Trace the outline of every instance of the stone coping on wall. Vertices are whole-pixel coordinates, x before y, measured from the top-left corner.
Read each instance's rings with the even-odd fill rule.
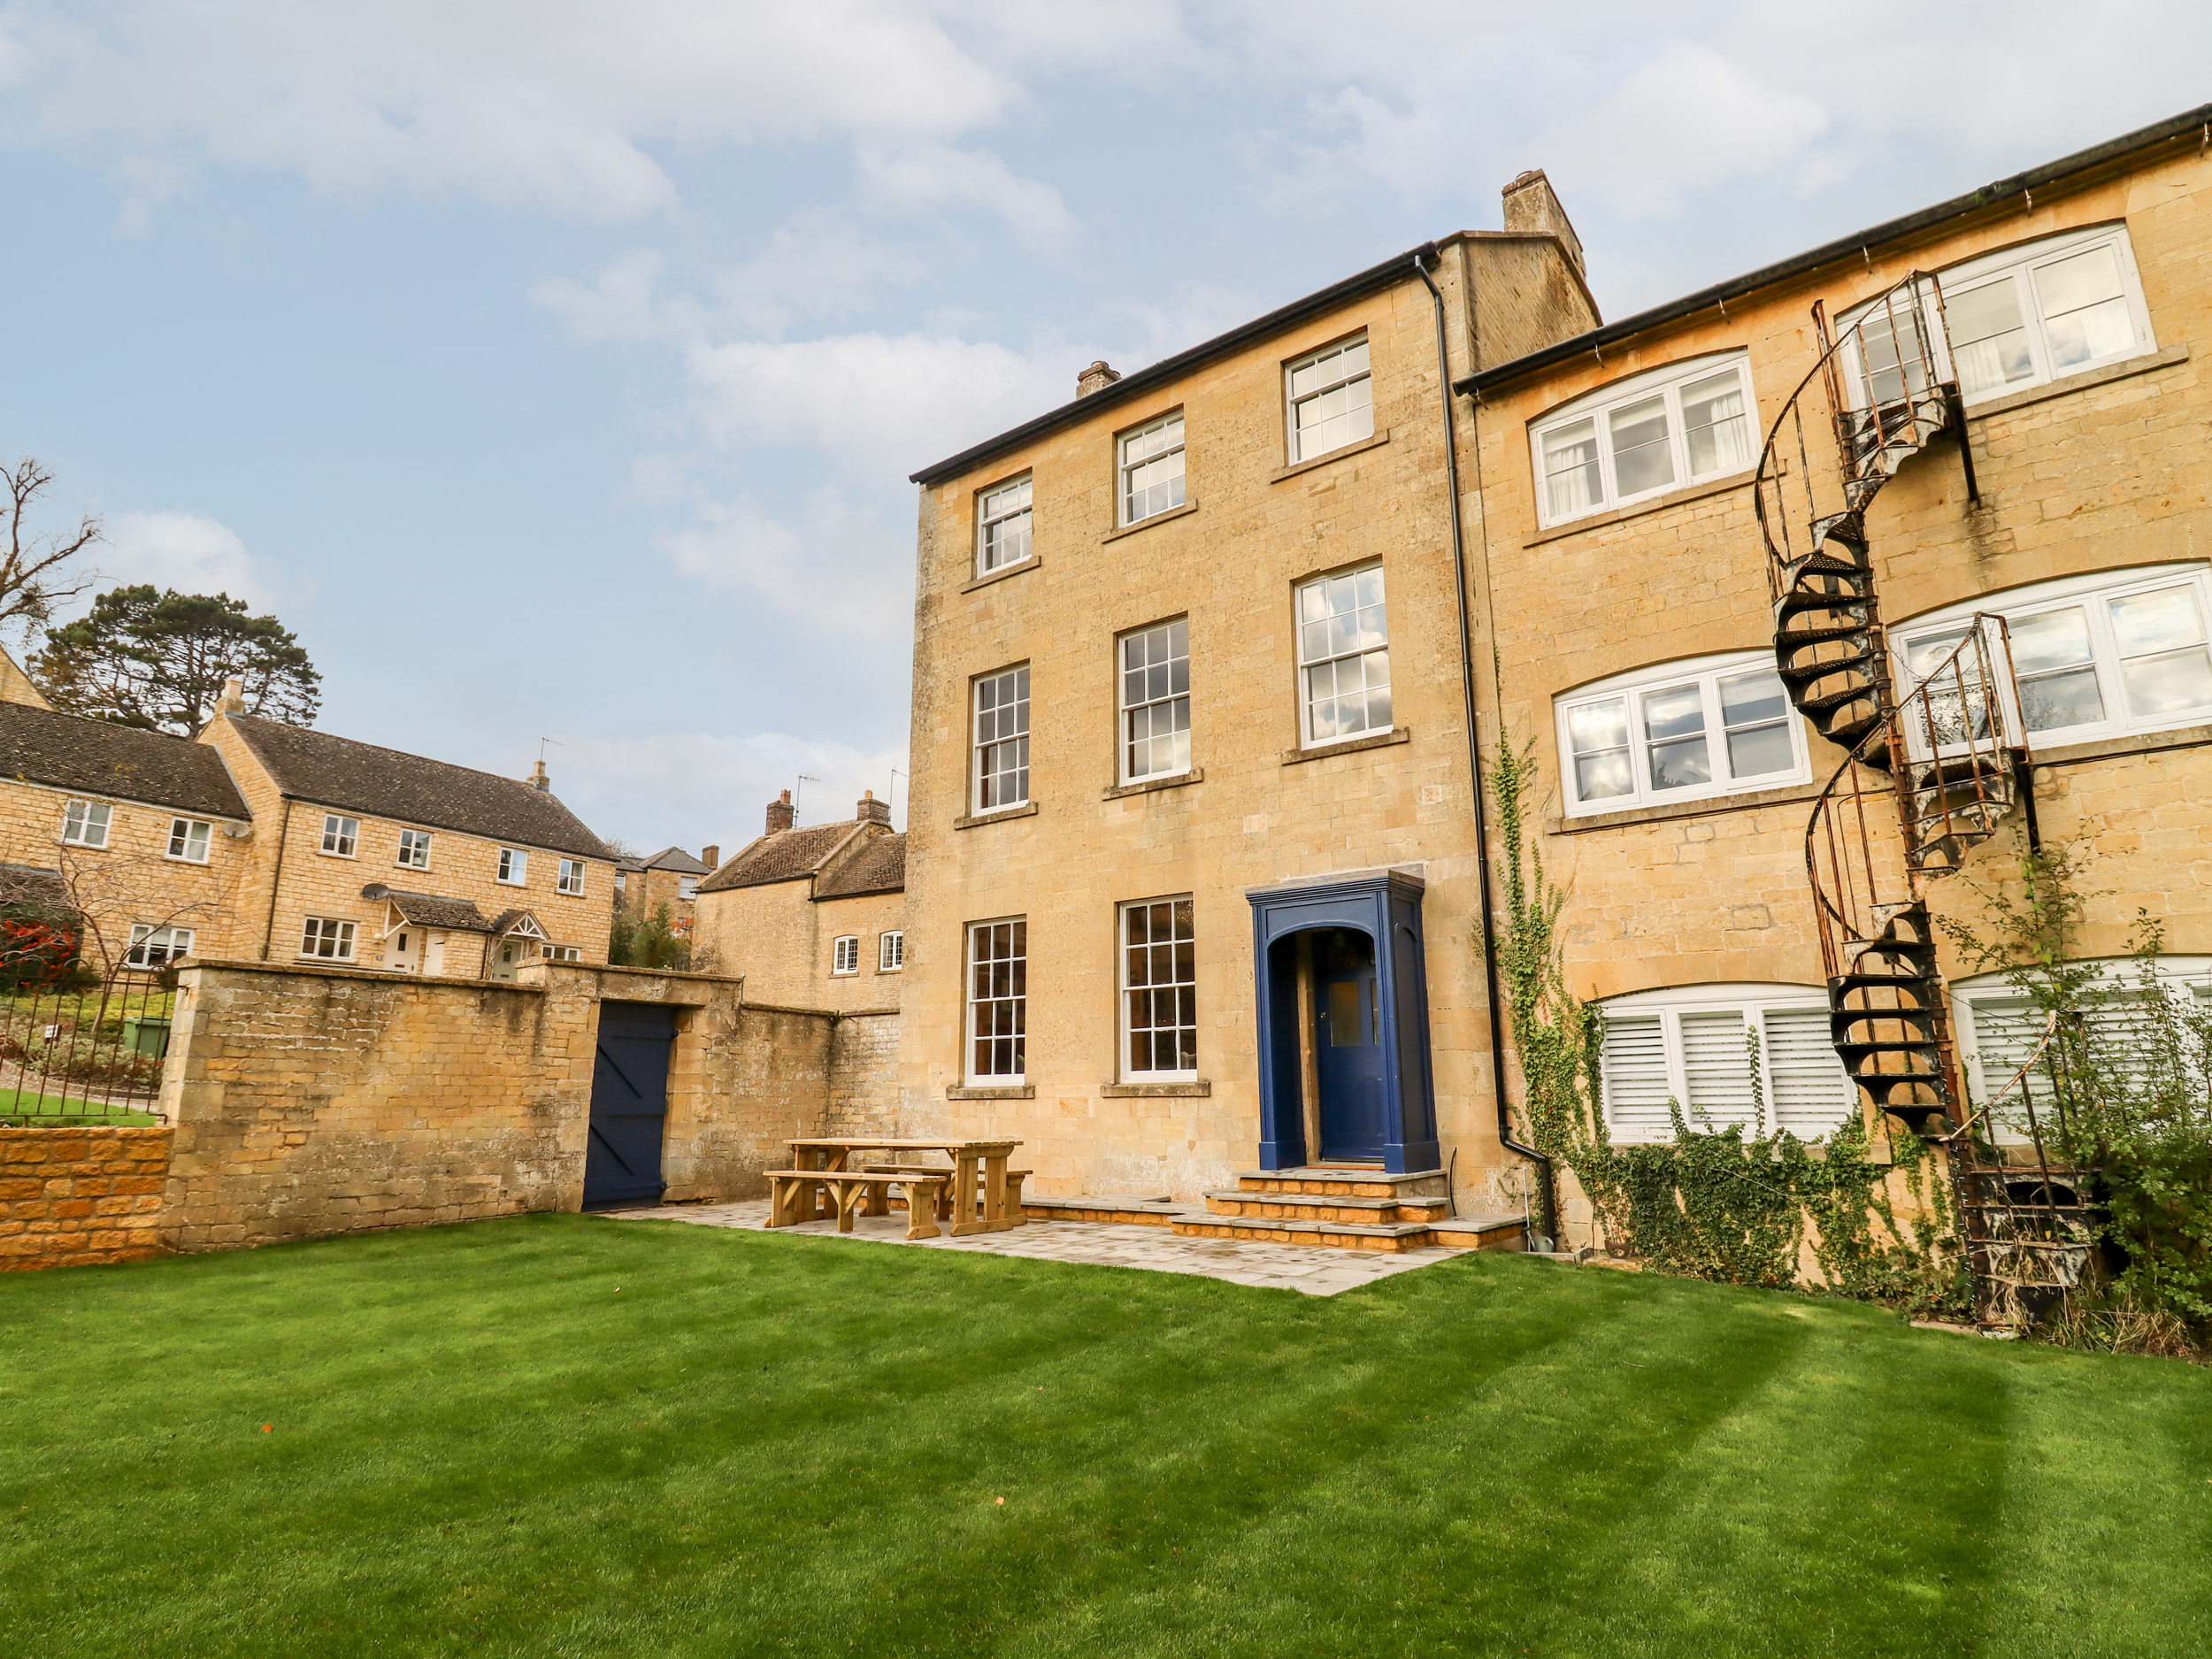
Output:
[[[543,995],[545,977],[553,972],[608,976],[632,980],[657,980],[701,988],[692,996],[676,995],[659,999],[676,1002],[705,1002],[707,986],[734,986],[741,988],[744,978],[684,971],[636,968],[623,965],[540,961],[523,964],[517,972],[533,977],[511,980],[459,978],[377,969],[349,968],[314,964],[188,956],[175,963],[176,970],[209,969],[224,972],[290,975],[353,981],[483,990]]]

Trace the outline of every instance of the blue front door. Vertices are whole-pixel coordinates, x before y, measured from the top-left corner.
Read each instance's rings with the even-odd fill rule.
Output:
[[[1363,933],[1347,929],[1327,929],[1316,934],[1313,948],[1315,1042],[1319,1101],[1319,1160],[1380,1160],[1386,1135],[1385,1069],[1376,966],[1371,941]]]

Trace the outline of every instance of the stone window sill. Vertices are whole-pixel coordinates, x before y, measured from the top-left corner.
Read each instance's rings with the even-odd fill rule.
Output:
[[[1677,490],[1647,502],[1586,517],[1543,531],[1522,542],[1524,549],[1535,547],[1553,541],[1671,509],[1727,492],[1751,488],[1755,479],[1748,473]]]
[[[1549,833],[1569,834],[1720,814],[1814,800],[1821,791],[1817,783],[1804,783],[1738,795],[1710,796],[1691,801],[1661,803],[1615,812],[1551,819],[1545,827]]]
[[[1210,1081],[1201,1079],[1189,1081],[1147,1083],[1108,1083],[1101,1086],[1102,1097],[1108,1098],[1202,1098],[1210,1096]]]
[[[1287,749],[1283,753],[1281,764],[1287,766],[1360,751],[1405,743],[1410,740],[1410,727],[1401,726],[1384,733],[1310,748]]]
[[[1039,809],[1033,801],[1017,807],[956,818],[952,826],[956,830],[963,830],[1034,815]]]
[[[1112,530],[1101,537],[1101,543],[1109,542],[1150,529],[1160,524],[1182,518],[1197,511],[1199,503],[1195,497],[1187,499],[1181,505],[1149,516],[1136,523]]]
[[[1390,441],[1391,432],[1386,430],[1366,439],[1338,448],[1322,455],[1288,465],[1272,473],[1267,480],[1271,483],[1280,482],[1310,471],[1344,459],[1385,444]]]
[[[1970,406],[1967,411],[1969,421],[1977,421],[2118,380],[2149,373],[2190,360],[2187,344],[2176,344],[2146,357],[2135,358],[2067,377]]]
[[[1009,1100],[1031,1100],[1035,1098],[1034,1086],[1023,1085],[1004,1087],[979,1087],[959,1086],[947,1087],[944,1098],[950,1101]]]
[[[1033,554],[1026,558],[968,581],[957,590],[962,594],[970,593],[1039,567],[1041,563],[1041,557]]]
[[[2108,758],[2120,758],[2171,749],[2190,749],[2212,745],[2212,726],[2200,725],[2147,733],[2139,733],[2055,747],[2047,750],[2030,750],[2033,767],[2084,764]]]
[[[1171,776],[1148,780],[1127,785],[1111,787],[1102,791],[1102,801],[1111,801],[1158,791],[1180,787],[1202,782],[1204,775],[1202,768],[1194,768],[1187,772]]]

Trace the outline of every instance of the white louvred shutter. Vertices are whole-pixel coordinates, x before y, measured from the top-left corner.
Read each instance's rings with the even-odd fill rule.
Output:
[[[1755,1118],[1755,1094],[1742,1010],[1730,1010],[1684,1013],[1679,1019],[1688,1096],[1685,1116],[1694,1127],[1721,1128],[1732,1124],[1751,1124]]]
[[[1763,1014],[1764,1046],[1770,1084],[1770,1106],[1774,1125],[1806,1141],[1829,1136],[1847,1119],[1854,1107],[1854,1088],[1832,1043],[1828,1012],[1825,1008],[1769,1010]]]
[[[1973,1056],[1978,1062],[1981,1094],[1975,1104],[1985,1105],[2004,1094],[1993,1111],[1995,1137],[2000,1142],[2016,1143],[2027,1140],[2028,1117],[2024,1096],[2032,1096],[2039,1117],[2047,1116],[2052,1109],[2054,1094],[2046,1067],[2040,1061],[2017,1088],[2007,1089],[2016,1073],[2042,1041],[2046,1015],[2027,997],[1977,997],[1971,1004],[1974,1033]]]
[[[1607,1122],[1615,1139],[1624,1141],[1645,1141],[1671,1139],[1671,1130],[1668,1110],[1670,1090],[1661,1015],[1609,1016],[1604,1022],[1601,1066]]]

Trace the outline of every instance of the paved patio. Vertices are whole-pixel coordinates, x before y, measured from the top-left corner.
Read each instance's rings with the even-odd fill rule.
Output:
[[[909,1241],[904,1215],[856,1217],[854,1233],[840,1235],[833,1221],[820,1221],[778,1230],[785,1236],[815,1236],[846,1245],[862,1243],[978,1252],[1093,1265],[1141,1269],[1213,1278],[1250,1286],[1291,1290],[1318,1296],[1331,1295],[1467,1253],[1455,1248],[1429,1248],[1393,1254],[1178,1236],[1166,1227],[1081,1222],[1037,1222],[998,1233]],[[656,1220],[741,1229],[764,1229],[769,1202],[764,1199],[721,1204],[687,1204],[595,1212],[615,1220]]]

